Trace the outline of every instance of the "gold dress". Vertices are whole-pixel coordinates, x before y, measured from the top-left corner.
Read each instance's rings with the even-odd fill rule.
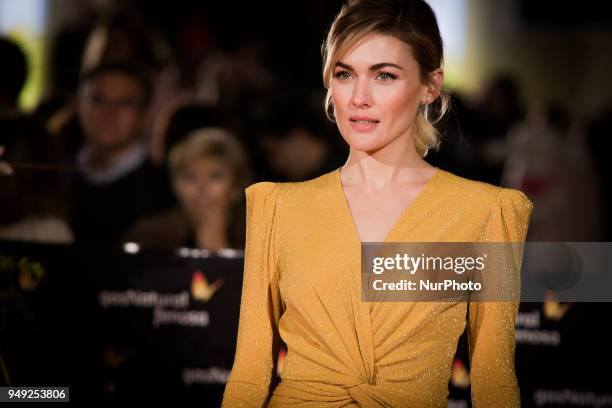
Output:
[[[472,403],[474,407],[520,407],[520,395],[514,368],[514,325],[519,302],[362,302],[360,297],[361,243],[341,184],[340,168],[311,180],[292,183],[260,182],[247,187],[247,224],[244,277],[235,361],[224,392],[223,407],[446,407],[452,362],[460,335],[468,328]],[[438,168],[433,176],[394,224],[383,242],[524,242],[533,206],[521,191],[467,179]],[[276,359],[281,339],[288,347],[280,382],[275,385]]]

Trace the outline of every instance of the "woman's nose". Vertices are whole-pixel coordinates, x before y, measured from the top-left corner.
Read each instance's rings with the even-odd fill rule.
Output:
[[[209,187],[208,183],[203,183],[201,182],[198,186],[198,192],[200,195],[201,196],[207,196],[209,191]]]
[[[371,106],[371,98],[369,90],[368,85],[365,80],[357,80],[353,88],[353,92],[352,96],[351,101],[355,108],[359,108],[365,106]]]

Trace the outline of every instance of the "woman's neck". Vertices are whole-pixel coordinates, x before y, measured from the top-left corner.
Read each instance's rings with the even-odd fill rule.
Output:
[[[341,169],[343,181],[347,184],[357,184],[368,186],[373,190],[379,190],[391,184],[413,183],[423,178],[433,166],[417,155],[411,157],[393,160],[392,158],[381,159],[381,158],[362,151],[354,151],[352,148],[348,159]]]
[[[227,217],[224,215],[220,216],[209,217],[206,219],[200,221],[196,226],[194,232],[194,238],[195,242],[199,248],[204,248],[212,250],[216,250],[230,247],[229,246],[227,228],[228,226]]]

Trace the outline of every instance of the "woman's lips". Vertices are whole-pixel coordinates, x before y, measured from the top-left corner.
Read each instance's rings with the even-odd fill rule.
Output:
[[[368,132],[374,130],[378,126],[379,122],[378,120],[371,120],[353,119],[349,119],[350,123],[353,128],[358,131],[363,132]]]

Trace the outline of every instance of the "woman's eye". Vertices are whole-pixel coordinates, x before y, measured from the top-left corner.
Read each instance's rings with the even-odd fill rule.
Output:
[[[198,179],[198,177],[195,173],[189,172],[185,172],[179,175],[179,177],[180,181],[188,183],[196,183]]]
[[[379,78],[380,78],[384,81],[388,81],[392,80],[396,78],[396,76],[392,74],[384,72],[382,72],[379,74]]]
[[[348,79],[349,76],[350,78],[350,74],[346,71],[338,71],[334,76],[335,78],[340,79]]]
[[[226,176],[225,172],[219,171],[217,172],[213,172],[209,174],[209,180],[213,182],[217,182],[222,181],[226,178]]]

